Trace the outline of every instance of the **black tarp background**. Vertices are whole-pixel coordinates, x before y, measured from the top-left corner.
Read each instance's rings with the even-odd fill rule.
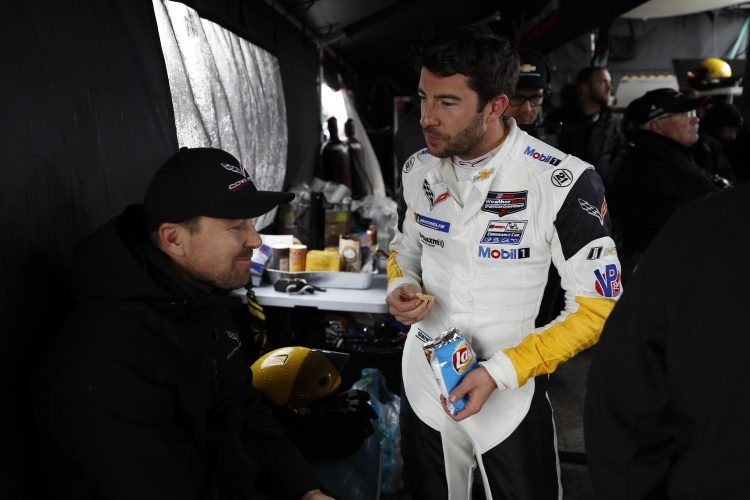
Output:
[[[3,498],[33,498],[31,425],[28,380],[35,357],[70,305],[67,285],[70,258],[76,242],[131,203],[140,202],[152,173],[178,148],[167,79],[151,0],[74,0],[63,2],[48,0],[5,2],[0,19],[0,156],[3,180],[0,184],[0,280],[2,287],[0,294],[0,391],[3,395],[0,488]],[[318,144],[317,52],[298,34],[283,25],[266,6],[244,8],[242,17],[234,15],[241,3],[211,1],[215,21],[231,29],[231,18],[245,21],[233,31],[255,33],[254,42],[279,57],[289,120],[289,171],[296,177],[311,171]]]

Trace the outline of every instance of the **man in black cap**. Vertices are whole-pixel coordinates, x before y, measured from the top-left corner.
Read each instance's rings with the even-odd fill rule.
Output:
[[[74,254],[72,285],[76,306],[41,358],[31,386],[38,431],[38,477],[45,498],[78,499],[256,499],[279,498],[330,499],[319,490],[319,484],[299,451],[290,443],[251,383],[251,372],[243,356],[238,331],[232,320],[231,309],[243,306],[242,300],[227,293],[249,282],[252,251],[262,243],[250,220],[293,198],[291,193],[259,191],[235,156],[214,148],[183,148],[161,166],[148,187],[143,205],[133,205],[80,243]]]
[[[626,110],[623,124],[631,144],[622,161],[609,196],[610,209],[619,226],[623,239],[621,258],[631,256],[636,259],[638,254],[643,252],[661,228],[677,209],[690,201],[718,191],[692,157],[689,149],[698,139],[699,120],[695,111],[706,103],[707,97],[690,98],[672,89],[664,88],[650,91],[640,98],[633,101]]]
[[[513,117],[518,125],[532,125],[541,123],[540,113],[545,98],[551,94],[551,76],[547,62],[539,52],[529,48],[519,48],[518,50],[521,60],[518,82],[504,114],[505,117]]]

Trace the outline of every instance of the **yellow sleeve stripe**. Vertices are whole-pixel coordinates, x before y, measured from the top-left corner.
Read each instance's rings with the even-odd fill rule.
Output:
[[[598,342],[603,327],[616,302],[615,300],[583,297],[576,297],[575,301],[579,304],[578,310],[568,315],[563,322],[554,324],[550,327],[538,333],[532,333],[522,340],[517,346],[503,350],[512,362],[517,374],[519,386],[524,385],[529,378],[554,372],[559,365],[585,349],[594,345]]]
[[[396,260],[397,252],[392,250],[386,263],[387,279],[389,285],[392,280],[398,278],[403,277],[403,273]]]

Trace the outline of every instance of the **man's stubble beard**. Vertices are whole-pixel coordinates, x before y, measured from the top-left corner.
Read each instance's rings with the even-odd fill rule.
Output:
[[[477,113],[467,127],[461,130],[453,137],[446,141],[445,147],[442,150],[434,152],[430,151],[430,154],[438,158],[447,158],[455,156],[465,159],[471,159],[477,155],[472,153],[478,150],[480,145],[483,141],[485,134],[483,127],[483,113]],[[430,134],[430,126],[424,131]],[[441,138],[445,136],[437,135]]]

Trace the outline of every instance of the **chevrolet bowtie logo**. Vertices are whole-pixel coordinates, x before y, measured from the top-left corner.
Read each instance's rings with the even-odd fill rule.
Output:
[[[491,169],[485,169],[481,171],[476,175],[474,177],[472,181],[473,182],[484,180],[490,177],[490,175],[494,172],[494,168],[489,168]]]

